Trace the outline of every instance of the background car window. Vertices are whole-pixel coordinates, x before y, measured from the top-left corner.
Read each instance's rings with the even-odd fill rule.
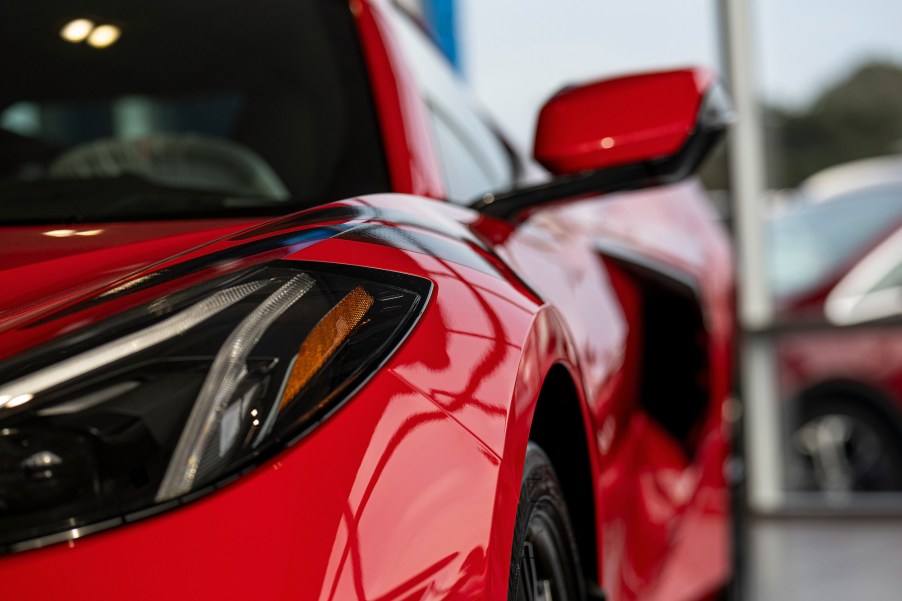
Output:
[[[449,200],[460,203],[467,203],[487,192],[512,187],[517,169],[515,161],[505,144],[479,113],[473,108],[474,104],[449,64],[408,15],[395,13],[392,21],[406,59],[429,109],[433,135],[444,176]]]
[[[770,262],[771,285],[776,296],[781,297],[802,294],[838,271],[879,241],[883,233],[889,233],[902,218],[902,185],[887,185],[863,190],[812,203],[802,202],[800,208],[772,220],[768,227],[771,245]]]
[[[354,24],[347,4],[321,0],[274,0],[270,10],[259,10],[239,0],[201,0],[187,4],[173,0],[136,4],[89,1],[78,9],[100,23],[116,23],[122,35],[106,48],[92,47],[89,39],[65,40],[61,28],[73,14],[70,3],[54,1],[15,6],[15,15],[0,7],[0,50],[9,58],[0,67],[4,85],[0,95],[0,222],[47,222],[222,215],[236,212],[281,213],[354,195],[390,190],[376,119]]]

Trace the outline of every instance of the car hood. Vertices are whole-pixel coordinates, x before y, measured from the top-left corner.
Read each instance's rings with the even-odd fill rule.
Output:
[[[260,260],[271,261],[300,254],[324,239],[341,237],[445,258],[497,275],[497,267],[482,254],[492,255],[490,244],[507,235],[498,225],[485,229],[474,213],[447,203],[423,198],[414,203],[407,195],[384,194],[347,199],[277,218],[99,224],[50,227],[30,226],[0,227],[0,324],[0,360],[108,318],[141,299],[147,275],[186,265],[189,273],[213,265],[216,270],[236,268]],[[110,296],[110,290],[128,291],[122,297]],[[466,248],[481,248],[480,252],[459,252]],[[504,270],[505,278],[517,279],[515,275]]]
[[[0,226],[0,308],[0,329],[11,321],[26,318],[29,314],[49,308],[108,285],[130,274],[251,225],[260,220],[203,220],[104,224],[69,226]]]

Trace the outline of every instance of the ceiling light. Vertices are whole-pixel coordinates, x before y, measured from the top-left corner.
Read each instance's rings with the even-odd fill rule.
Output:
[[[53,237],[68,237],[74,235],[76,232],[76,230],[68,229],[60,229],[56,230],[51,230],[43,233],[43,235]]]
[[[68,42],[77,43],[85,40],[94,29],[94,24],[91,20],[85,19],[75,19],[64,25],[60,31],[60,37]]]
[[[87,39],[87,43],[96,48],[105,48],[110,46],[118,40],[121,34],[121,30],[117,26],[111,25],[100,25],[91,32]]]

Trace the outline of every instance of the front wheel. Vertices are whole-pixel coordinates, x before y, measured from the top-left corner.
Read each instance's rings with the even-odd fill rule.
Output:
[[[802,490],[818,490],[830,493],[848,493],[860,491],[902,491],[902,442],[898,433],[885,419],[881,419],[856,399],[829,399],[803,405],[792,437],[793,447],[800,460],[799,479]]]
[[[512,549],[508,601],[582,601],[585,597],[584,588],[574,535],[568,517],[566,505],[550,460],[538,445],[529,442],[524,467]]]

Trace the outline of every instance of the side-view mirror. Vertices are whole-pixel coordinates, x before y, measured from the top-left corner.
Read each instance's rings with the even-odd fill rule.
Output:
[[[612,192],[676,182],[693,174],[732,121],[732,108],[728,97],[711,71],[693,68],[620,77],[565,89],[553,96],[542,108],[537,125],[534,149],[535,159],[555,176],[549,183],[487,196],[472,205],[486,214],[506,218],[528,207],[579,194]]]

